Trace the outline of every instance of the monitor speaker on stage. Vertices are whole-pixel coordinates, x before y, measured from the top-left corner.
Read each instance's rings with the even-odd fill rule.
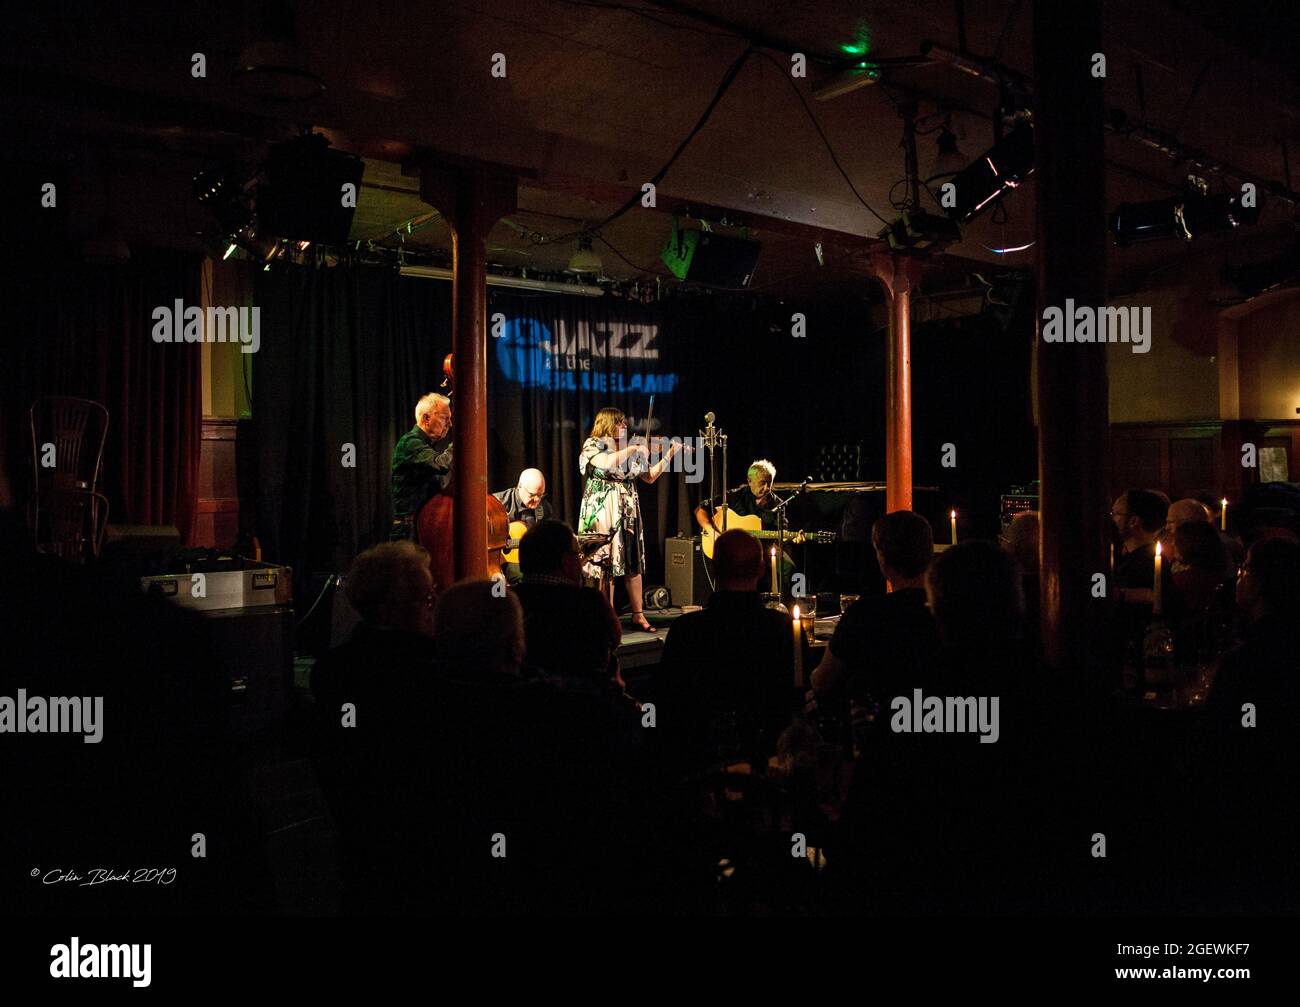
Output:
[[[665,539],[665,580],[673,606],[680,607],[684,605],[704,605],[712,593],[705,566],[705,559],[698,537],[675,536]]]

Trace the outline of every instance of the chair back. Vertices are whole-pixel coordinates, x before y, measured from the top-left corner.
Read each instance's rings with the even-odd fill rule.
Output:
[[[35,491],[39,495],[43,490],[52,488],[96,491],[101,473],[108,425],[108,412],[105,406],[92,400],[67,396],[45,396],[34,402],[29,411]]]

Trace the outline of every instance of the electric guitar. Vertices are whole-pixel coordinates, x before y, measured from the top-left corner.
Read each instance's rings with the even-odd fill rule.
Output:
[[[757,515],[737,515],[728,510],[726,517],[727,530],[741,529],[761,540],[777,540],[778,531],[762,529],[762,518]],[[835,533],[827,531],[787,531],[785,537],[786,541],[796,545],[808,542],[823,544],[833,543],[836,538]],[[711,525],[702,530],[702,549],[707,558],[712,559],[714,554],[714,542],[723,533]]]

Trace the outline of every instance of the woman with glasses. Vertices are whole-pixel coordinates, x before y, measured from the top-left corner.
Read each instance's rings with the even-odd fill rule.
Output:
[[[580,452],[579,471],[585,480],[578,527],[579,534],[612,534],[611,542],[594,553],[584,569],[588,576],[599,577],[602,562],[609,562],[612,576],[624,578],[634,624],[646,632],[658,632],[644,617],[642,592],[645,552],[642,519],[635,482],[654,483],[680,447],[680,443],[672,443],[660,458],[651,465],[648,447],[643,438],[629,440],[625,415],[618,408],[606,407],[598,411],[591,431]],[[612,581],[608,589],[612,596]]]

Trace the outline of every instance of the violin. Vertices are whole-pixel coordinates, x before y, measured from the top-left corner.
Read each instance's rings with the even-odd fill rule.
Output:
[[[453,514],[453,496],[449,489],[436,495],[424,504],[417,515],[416,527],[419,544],[430,554],[430,569],[436,590],[441,591],[455,582],[454,561],[455,532]],[[488,529],[485,558],[484,575],[490,579],[502,572],[502,554],[509,541],[509,520],[504,507],[492,494],[487,494],[485,503]],[[450,399],[454,383],[453,355],[448,353],[443,362],[444,381],[441,386]]]

